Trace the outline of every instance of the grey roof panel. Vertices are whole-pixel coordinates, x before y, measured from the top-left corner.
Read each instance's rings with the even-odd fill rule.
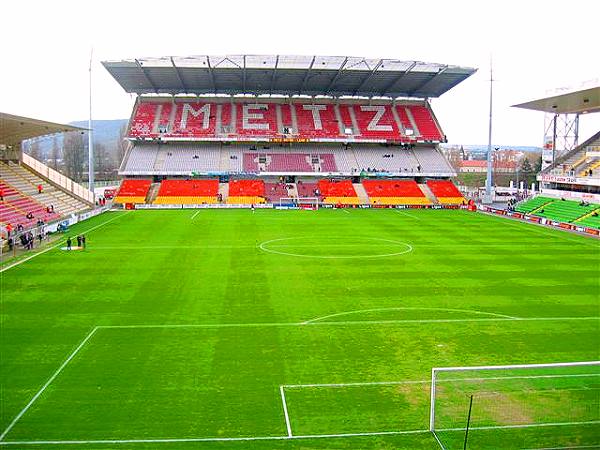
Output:
[[[257,94],[353,96],[416,97],[438,97],[473,74],[476,69],[413,61],[340,56],[251,55],[205,56],[142,58],[131,60],[102,62],[106,68],[126,92],[141,94],[153,93],[177,95],[182,93],[197,94]]]

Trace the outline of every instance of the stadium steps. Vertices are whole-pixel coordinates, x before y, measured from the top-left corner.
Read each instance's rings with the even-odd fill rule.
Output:
[[[147,204],[151,204],[155,201],[158,194],[158,192],[160,188],[160,183],[153,183],[150,188],[147,194],[146,198],[146,202]]]
[[[229,184],[227,183],[219,183],[219,188],[218,193],[221,194],[222,200],[223,203],[227,203],[227,201],[229,194]]]
[[[226,172],[230,171],[230,157],[229,152],[224,151],[221,148],[219,166],[219,170],[222,172]]]
[[[541,209],[546,205],[556,200],[552,198],[540,196],[538,196],[531,199],[527,200],[521,203],[514,209],[518,212],[526,214],[531,214]]]
[[[414,136],[421,136],[421,133],[418,127],[411,110],[409,110],[411,109],[407,107],[405,108],[406,114],[413,128]]]
[[[581,218],[577,219],[576,225],[579,225],[593,228],[600,229],[600,207],[594,211]],[[594,217],[594,213],[596,214]]]
[[[590,170],[594,171],[598,168],[600,167],[600,160],[596,160],[594,161],[593,161],[589,164],[584,166],[584,168],[579,172],[579,176],[581,177],[586,176],[585,173]]]
[[[419,184],[419,187],[424,194],[427,199],[434,205],[438,205],[439,203],[438,199],[435,196],[429,187],[424,183],[423,184]]]
[[[535,215],[553,220],[571,223],[579,219],[598,208],[598,205],[594,204],[586,206],[581,206],[577,201],[557,200],[550,203],[543,208],[543,211],[536,212]]]
[[[286,184],[287,188],[288,196],[291,197],[295,198],[299,198],[298,191],[296,183],[288,183]]]
[[[369,198],[366,191],[364,187],[361,183],[353,183],[353,186],[359,199],[360,204],[364,204],[367,205],[371,202],[369,202]]]
[[[53,205],[56,211],[62,215],[67,215],[90,208],[87,204],[73,197],[19,164],[9,162],[9,164],[0,163],[0,176],[23,193],[32,197],[38,202],[46,206]],[[43,188],[43,193],[38,195],[37,186],[41,184]]]
[[[589,218],[592,217],[598,217],[598,216],[600,213],[600,207],[591,211],[576,219],[574,222],[579,222],[584,221]],[[596,216],[593,215],[596,214]]]
[[[164,168],[164,164],[168,151],[168,147],[163,146],[161,149],[159,146],[159,150],[157,153],[156,158],[154,162],[153,169],[155,171],[162,171]]]

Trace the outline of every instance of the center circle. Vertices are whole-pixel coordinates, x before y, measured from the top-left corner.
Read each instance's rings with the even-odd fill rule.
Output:
[[[411,252],[414,247],[404,242],[389,239],[366,237],[321,237],[307,236],[305,237],[294,237],[280,238],[266,241],[259,244],[258,248],[265,252],[270,253],[287,256],[323,259],[357,259],[390,257],[402,255]],[[333,252],[324,255],[311,253],[311,248],[313,250],[328,248],[333,249]],[[347,254],[355,249],[364,251],[365,247],[373,252],[366,254]],[[305,249],[308,251],[303,251],[298,249]],[[339,251],[335,251],[336,247]]]

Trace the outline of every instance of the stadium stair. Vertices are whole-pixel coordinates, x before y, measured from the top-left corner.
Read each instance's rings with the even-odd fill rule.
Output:
[[[68,194],[24,167],[13,162],[9,162],[8,164],[0,163],[0,177],[21,192],[34,198],[37,202],[46,206],[53,205],[56,212],[61,215],[65,216],[85,210],[90,208],[90,205]],[[38,185],[42,185],[43,191],[39,194],[37,188]]]
[[[586,172],[590,170],[592,170],[592,172],[595,172],[600,166],[600,160],[595,160],[597,161],[593,161],[588,165],[584,166],[584,168],[579,172],[579,176],[582,177],[586,176]]]
[[[535,216],[544,217],[548,219],[571,223],[591,213],[599,207],[595,204],[590,204],[586,206],[581,206],[577,201],[557,200],[544,205],[543,210],[536,211]]]
[[[578,219],[574,222],[578,225],[589,227],[597,229],[600,229],[600,208],[598,208],[593,211]]]
[[[365,205],[369,204],[369,197],[364,187],[361,183],[353,183],[354,190],[355,190],[360,202],[360,204],[365,204]]]
[[[427,185],[426,183],[418,184],[420,189],[431,204],[438,205],[439,203],[437,199],[431,190]]]
[[[588,219],[593,217],[597,218],[600,214],[600,207],[598,207],[580,217],[573,222],[584,222]],[[595,223],[599,223],[600,222],[594,221]]]
[[[152,204],[155,200],[158,194],[160,186],[160,183],[153,183],[150,188],[146,197],[146,203],[148,204]]]
[[[218,193],[221,195],[222,201],[223,203],[227,203],[227,201],[229,194],[229,184],[227,183],[220,183],[219,185],[219,189]]]
[[[538,196],[533,198],[519,204],[515,209],[518,212],[525,214],[532,214],[541,209],[546,205],[556,200],[556,199],[540,196]]]
[[[298,198],[298,191],[296,183],[288,183],[287,185],[288,197],[293,198]]]

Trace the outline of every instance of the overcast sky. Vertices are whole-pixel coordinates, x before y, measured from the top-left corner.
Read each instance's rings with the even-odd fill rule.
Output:
[[[487,144],[489,59],[492,52],[494,63],[495,93],[493,142],[497,145],[543,145],[544,113],[510,108],[513,104],[545,96],[550,90],[600,78],[600,58],[598,54],[599,0],[561,0],[425,1],[374,0],[222,1],[39,0],[41,1],[3,1],[0,47],[3,62],[0,71],[0,111],[58,122],[88,119],[88,68],[90,49],[94,48],[93,78],[95,119],[129,118],[134,97],[125,93],[99,63],[103,60],[115,60],[149,56],[186,55],[260,54],[343,55],[416,60],[479,68],[478,73],[439,98],[432,100],[433,108],[450,142],[458,144]],[[600,113],[582,117],[580,135],[582,141],[600,129]]]

